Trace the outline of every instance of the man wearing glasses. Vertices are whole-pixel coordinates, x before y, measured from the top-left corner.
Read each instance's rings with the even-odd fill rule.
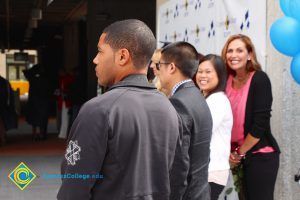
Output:
[[[171,195],[170,199],[175,200],[179,199],[188,200],[210,200],[210,191],[208,183],[208,169],[210,149],[210,144],[212,129],[212,118],[207,104],[199,89],[196,87],[191,79],[197,71],[198,65],[198,54],[196,50],[191,44],[184,42],[176,42],[169,45],[162,49],[160,61],[154,65],[156,65],[155,73],[159,78],[163,89],[167,90],[170,95],[170,100],[180,116],[183,122],[184,131],[183,132],[183,143],[176,151],[175,158],[171,173]]]

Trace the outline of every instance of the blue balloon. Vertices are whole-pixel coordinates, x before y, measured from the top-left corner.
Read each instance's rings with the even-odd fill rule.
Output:
[[[300,22],[300,1],[298,0],[290,0],[289,6],[290,4],[289,11],[291,15],[290,16],[296,19]]]
[[[294,80],[299,84],[300,84],[300,54],[298,54],[292,59],[291,66],[291,73]]]
[[[279,1],[281,9],[286,16],[291,16],[290,7],[290,1],[293,1],[291,0],[280,0],[280,3]]]
[[[295,56],[299,51],[300,53],[300,24],[296,19],[289,17],[282,17],[275,21],[272,25],[270,31],[270,38],[273,45],[278,51],[288,56]]]

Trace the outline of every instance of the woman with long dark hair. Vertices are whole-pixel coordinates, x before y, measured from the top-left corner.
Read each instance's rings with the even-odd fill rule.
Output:
[[[227,183],[230,168],[228,159],[230,154],[230,148],[231,132],[233,120],[230,103],[225,93],[226,83],[227,77],[226,66],[221,57],[213,54],[209,54],[200,59],[200,63],[195,78],[196,84],[201,90],[206,99],[208,105],[213,119],[213,125],[212,136],[210,146],[210,158],[208,180],[211,190],[211,200],[217,200],[222,191]]]

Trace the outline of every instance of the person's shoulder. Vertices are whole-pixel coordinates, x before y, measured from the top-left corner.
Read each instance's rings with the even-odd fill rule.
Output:
[[[170,100],[174,107],[189,107],[193,105],[194,104],[199,104],[206,103],[205,99],[198,88],[197,87],[195,91],[194,88],[189,87],[191,88],[183,88],[170,97]]]
[[[226,92],[220,91],[213,93],[208,96],[206,100],[207,101],[220,102],[221,100],[221,103],[224,99],[228,99],[225,93]]]
[[[83,106],[82,109],[87,111],[89,112],[93,112],[97,111],[102,112],[106,112],[111,108],[114,103],[119,97],[119,96],[123,94],[120,92],[113,91],[109,91],[105,93],[95,97],[86,102]]]
[[[221,109],[226,107],[231,104],[230,103],[229,100],[227,96],[223,91],[218,91],[220,92],[216,92],[208,96],[208,98],[206,100],[210,108],[211,108],[211,106],[220,108]]]
[[[216,98],[221,98],[226,97],[225,93],[222,91],[217,91],[219,92],[215,92],[209,95],[207,99]]]
[[[112,110],[117,107],[123,107],[128,105],[132,106],[131,105],[135,103],[133,102],[140,101],[140,99],[137,94],[142,93],[148,93],[149,91],[149,98],[154,98],[157,100],[161,100],[161,104],[164,101],[169,103],[168,99],[161,93],[159,91],[152,89],[154,90],[140,90],[129,88],[123,87],[119,87],[121,88],[115,88],[111,90],[110,90],[103,94],[96,97],[95,97],[86,103],[88,107],[96,107],[107,111]],[[131,109],[131,106],[127,108]]]
[[[201,100],[205,101],[204,97],[201,93],[200,89],[196,87],[193,83],[189,83],[187,86],[180,88],[179,88],[171,98],[184,99],[188,99],[197,98],[200,102]]]
[[[257,70],[259,71],[255,71],[253,77],[253,79],[269,79],[269,78],[266,72],[265,72],[261,70]]]
[[[263,72],[265,71],[260,70],[259,71],[255,71],[255,72],[252,79],[252,84],[256,84],[263,85],[267,83],[269,84],[270,82],[270,80],[267,74],[268,73]]]

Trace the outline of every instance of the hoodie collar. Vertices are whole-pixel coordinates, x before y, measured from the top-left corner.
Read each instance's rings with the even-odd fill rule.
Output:
[[[154,85],[150,84],[147,79],[146,75],[140,74],[133,74],[126,77],[121,81],[115,84],[108,89],[109,90],[110,90],[121,87],[135,87],[147,89],[156,89]]]

